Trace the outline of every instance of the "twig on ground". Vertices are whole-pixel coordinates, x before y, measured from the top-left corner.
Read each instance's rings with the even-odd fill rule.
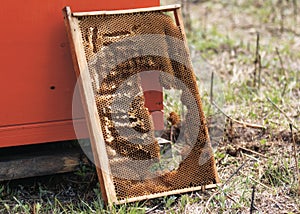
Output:
[[[214,72],[212,72],[211,75],[210,90],[210,102],[212,105],[213,99],[213,93],[214,79]],[[210,115],[211,106],[210,104],[208,110],[208,111]]]
[[[297,4],[297,0],[293,0],[293,4],[294,14],[294,20],[295,30],[297,26],[297,21],[298,11]]]
[[[281,93],[281,97],[284,97],[287,87],[288,83],[287,85],[287,82],[285,82],[283,89]]]
[[[250,149],[249,149],[239,146],[239,149],[249,152],[262,157],[264,158],[268,158],[268,157],[258,152],[254,151]]]
[[[285,68],[284,69],[283,61],[281,57],[280,53],[277,47],[275,49],[277,55],[279,59],[281,70],[280,74],[284,76],[285,80],[289,79],[288,78],[288,74]],[[284,87],[281,93],[282,98],[283,97],[286,91],[287,86],[287,82],[285,82]]]
[[[205,8],[203,20],[203,31],[205,37],[207,34],[207,22],[209,14],[209,10],[206,6]]]
[[[262,162],[260,160],[251,155],[246,153],[242,153],[242,150],[241,153],[243,158],[243,154],[244,155],[249,158],[257,162]]]
[[[252,186],[252,190],[251,203],[250,210],[250,214],[252,214],[255,209],[254,205],[255,197],[255,186]]]
[[[256,50],[254,64],[255,68],[254,70],[253,87],[256,87],[257,83],[257,77],[258,79],[258,89],[260,89],[261,81],[261,67],[262,69],[261,60],[261,56],[259,50],[260,52],[260,36],[259,32],[257,32],[256,45]],[[258,78],[257,76],[258,73]]]
[[[270,187],[269,187],[262,183],[250,177],[250,181],[251,180],[256,183],[270,190],[274,190]]]
[[[195,192],[196,196],[200,199],[201,197],[198,192]]]
[[[228,198],[236,204],[239,203],[237,201],[232,198],[229,194],[225,193],[224,193],[227,198]]]
[[[211,77],[210,93],[210,102],[213,103],[213,91],[214,77],[214,72],[212,72]]]
[[[293,127],[298,131],[299,131],[298,127],[297,126],[293,124],[293,120],[280,108],[277,106],[279,105],[277,105],[268,97],[265,98],[278,110],[283,114],[290,123],[290,125],[291,123]]]
[[[272,198],[270,198],[271,201],[275,203],[277,207],[281,210],[283,209],[279,203],[275,200]]]
[[[279,59],[281,70],[281,75],[285,75],[284,76],[286,80],[288,78],[286,70],[284,67],[282,59],[279,51],[277,47],[275,49],[277,55]]]
[[[204,211],[205,213],[208,209],[209,213],[211,213],[210,209],[208,207],[209,204],[212,199],[223,190],[220,189],[219,190],[215,192],[211,195],[207,201],[205,206]]]
[[[283,0],[279,0],[278,3],[278,5],[280,9],[280,32],[283,33],[284,31],[284,20],[285,16],[284,13],[284,9]]]
[[[289,124],[290,129],[292,138],[293,148],[293,155],[295,162],[296,178],[297,183],[298,181],[297,186],[298,194],[300,194],[300,183],[299,168],[297,155],[296,146],[295,138],[293,132],[293,128],[292,124]]]
[[[241,121],[239,121],[235,119],[234,119],[228,115],[213,101],[212,104],[213,105],[223,114],[228,118],[234,122],[242,125],[248,127],[260,129],[266,129],[266,127],[261,125],[249,123]]]
[[[204,210],[206,213],[206,210],[210,211],[208,212],[211,213],[210,209],[208,207],[211,200],[218,194],[224,191],[223,190],[223,189],[226,184],[242,169],[246,164],[249,160],[248,158],[241,166],[239,166],[235,172],[222,184],[222,187],[221,187],[215,192],[210,196],[206,203]]]
[[[162,205],[164,203],[161,203],[149,209],[144,213],[146,214],[151,213],[152,212]]]
[[[235,172],[226,180],[222,186],[224,186],[238,173],[246,164],[249,160],[248,158],[243,164],[239,166]]]

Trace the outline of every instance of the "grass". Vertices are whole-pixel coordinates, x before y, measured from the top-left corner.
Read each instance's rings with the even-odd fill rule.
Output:
[[[147,212],[156,213],[249,213],[253,185],[255,189],[255,213],[299,213],[300,203],[295,180],[295,165],[294,160],[291,156],[292,150],[288,128],[289,121],[266,99],[269,98],[293,120],[294,124],[299,127],[300,115],[300,75],[299,71],[300,63],[300,32],[299,25],[295,25],[292,1],[266,0],[211,0],[191,5],[191,9],[193,32],[188,32],[188,39],[194,64],[195,71],[198,76],[199,84],[205,113],[211,125],[215,123],[221,131],[214,134],[214,128],[211,128],[211,136],[215,141],[215,156],[220,177],[224,185],[214,190],[165,197],[136,203],[114,206],[110,210],[104,207],[93,167],[88,166],[75,173],[68,174],[61,176],[52,176],[37,178],[27,184],[25,180],[7,182],[0,185],[0,213],[143,213]],[[214,82],[214,99],[220,108],[233,118],[240,120],[267,126],[267,130],[256,130],[233,123],[231,137],[227,137],[230,126],[221,113],[210,104],[210,78],[213,71],[215,75]],[[260,32],[260,51],[262,63],[261,88],[253,85],[253,75],[256,44],[256,32]],[[170,96],[166,98],[168,102],[167,111],[174,111],[168,106],[173,106],[179,115],[182,110],[176,101]],[[241,148],[245,148],[258,153],[252,153]],[[176,3],[173,0],[169,0],[164,3]],[[299,154],[299,140],[296,148]]]

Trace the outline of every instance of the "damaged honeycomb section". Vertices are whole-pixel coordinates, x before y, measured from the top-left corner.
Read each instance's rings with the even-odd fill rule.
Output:
[[[101,15],[78,17],[81,34],[95,99],[100,119],[111,171],[118,200],[186,188],[210,184],[218,182],[218,177],[210,144],[195,77],[192,70],[188,53],[184,45],[182,32],[171,17],[161,12],[140,12],[127,14]],[[171,170],[160,166],[161,156],[160,148],[154,133],[154,128],[151,116],[145,104],[141,82],[140,73],[147,71],[156,71],[160,72],[159,82],[164,89],[176,89],[182,91],[180,99],[187,110],[184,115],[185,120],[180,122],[180,137],[178,141],[184,145],[184,149],[181,153],[182,159],[176,168]]]

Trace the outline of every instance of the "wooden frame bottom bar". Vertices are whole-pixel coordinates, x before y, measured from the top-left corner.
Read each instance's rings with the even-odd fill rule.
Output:
[[[185,193],[202,190],[212,189],[216,188],[222,184],[220,183],[216,183],[218,184],[211,184],[203,186],[193,187],[181,189],[174,190],[166,192],[159,193],[147,195],[136,197],[120,200],[114,203],[117,205],[121,204],[134,202],[144,200],[152,199],[165,196],[172,195],[180,194]]]

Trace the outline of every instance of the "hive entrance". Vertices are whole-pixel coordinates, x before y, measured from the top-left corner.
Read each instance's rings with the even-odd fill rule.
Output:
[[[71,13],[69,8],[65,8],[65,18],[71,44],[75,70],[81,78],[81,92],[89,126],[93,151],[104,198],[108,202],[121,203],[200,189],[204,186],[218,182],[218,178],[196,81],[189,56],[178,6],[163,7],[110,12],[104,11],[85,13]],[[159,96],[163,90],[174,91],[167,96],[177,96],[180,103],[181,109],[176,112],[169,112],[165,126],[166,130],[158,132],[153,115],[160,110],[147,108],[147,92],[153,92]],[[174,17],[167,15],[166,11],[171,11]],[[158,106],[163,104],[156,102]]]

